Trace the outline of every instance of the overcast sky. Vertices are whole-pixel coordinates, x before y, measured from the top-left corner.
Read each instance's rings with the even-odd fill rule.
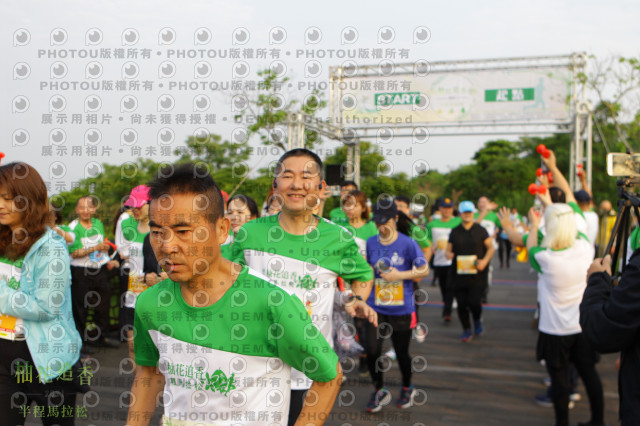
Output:
[[[203,82],[222,88],[232,79],[244,78],[233,74],[232,68],[249,72],[243,81],[256,79],[256,71],[271,66],[284,66],[293,84],[284,92],[287,98],[303,99],[314,85],[327,84],[330,66],[339,65],[349,58],[337,58],[337,51],[395,49],[395,62],[433,61],[554,55],[585,51],[602,57],[617,54],[638,57],[640,2],[632,1],[603,2],[599,1],[431,1],[409,2],[369,1],[364,8],[361,3],[329,0],[313,6],[308,2],[185,1],[112,1],[60,0],[55,2],[7,1],[0,3],[0,47],[3,59],[0,64],[0,127],[5,161],[22,160],[33,164],[47,181],[66,185],[96,171],[99,163],[120,164],[148,154],[157,161],[173,161],[166,154],[200,128],[230,139],[234,136],[232,90],[210,90],[211,86],[191,88]],[[432,169],[444,171],[470,161],[470,157],[490,136],[431,137],[425,144],[412,144],[410,139],[395,139],[389,146],[406,150],[389,158],[396,170],[410,172],[406,149],[411,148],[410,157],[424,159]],[[151,82],[152,90],[105,90],[103,86],[64,89],[62,83],[84,84],[121,80],[127,70],[137,76],[130,79]],[[138,58],[71,57],[72,52],[137,48]],[[265,165],[276,156],[253,156],[249,166]],[[416,39],[416,31],[428,30],[430,37],[426,43]],[[330,153],[338,144],[326,140],[320,154]],[[87,122],[91,107],[96,106],[97,123]],[[359,64],[377,64],[381,59],[354,59]],[[171,123],[159,123],[162,112],[171,116]],[[170,72],[172,66],[175,74],[161,79],[162,68]],[[191,122],[189,117],[198,112],[203,122]],[[155,115],[157,123],[146,123],[146,115]],[[142,123],[131,122],[134,114],[141,114]],[[175,122],[178,114],[185,114],[186,123]],[[66,114],[69,122],[56,122],[60,114]],[[315,62],[313,75],[308,74],[310,60]],[[81,122],[72,123],[72,115],[79,114]],[[206,50],[204,57],[188,55]],[[150,57],[142,57],[142,50],[149,49]],[[205,107],[196,112],[195,100]],[[254,57],[242,56],[250,48]],[[236,48],[240,58],[230,57]],[[111,115],[111,121],[103,121],[103,115]],[[94,70],[100,77],[89,78]],[[45,122],[50,113],[53,123]],[[179,82],[192,86],[181,88]]]

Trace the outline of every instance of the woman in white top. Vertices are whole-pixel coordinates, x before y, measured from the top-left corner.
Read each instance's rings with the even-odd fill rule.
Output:
[[[602,385],[595,366],[599,356],[589,346],[582,334],[579,322],[579,307],[586,284],[586,273],[593,257],[594,248],[585,236],[577,231],[574,211],[569,205],[562,203],[551,204],[548,193],[538,196],[547,206],[544,215],[546,233],[542,241],[538,243],[538,229],[541,219],[537,211],[531,208],[528,215],[531,226],[527,242],[530,263],[538,272],[538,299],[540,307],[539,334],[537,349],[537,360],[544,359],[552,381],[552,395],[557,425],[568,425],[568,410],[569,398],[568,371],[570,361],[574,364],[585,385],[589,398],[591,410],[591,421],[583,424],[594,425],[603,424],[604,405]]]

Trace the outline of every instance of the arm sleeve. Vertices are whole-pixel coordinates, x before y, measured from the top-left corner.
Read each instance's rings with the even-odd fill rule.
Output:
[[[276,322],[283,326],[284,333],[282,338],[277,340],[278,355],[284,362],[303,373],[312,380],[320,382],[327,382],[333,380],[337,374],[336,367],[338,357],[321,333],[312,322],[301,301],[295,296],[286,297],[284,304],[280,306],[279,318]]]
[[[64,304],[66,295],[70,294],[67,289],[70,284],[70,263],[66,245],[60,240],[49,238],[23,265],[23,269],[20,281],[23,288],[34,288],[33,292],[28,293],[20,290],[15,290],[9,287],[6,281],[0,280],[0,312],[5,314],[32,321],[49,321],[60,315],[67,315],[58,308]]]
[[[541,265],[539,264],[539,260],[536,256],[537,254],[545,251],[545,249],[539,246],[537,246],[530,249],[528,255],[530,265],[539,273],[542,273]]]
[[[338,275],[344,279],[350,281],[356,280],[354,281],[366,282],[371,280],[374,278],[372,269],[360,252],[356,242],[351,235],[346,243],[342,258],[340,261]]]
[[[640,256],[634,256],[624,273],[617,287],[612,287],[610,276],[603,272],[593,274],[589,279],[580,308],[580,324],[585,336],[596,350],[604,353],[617,352],[636,344],[640,336]]]
[[[159,352],[149,333],[149,321],[155,313],[151,310],[147,309],[147,305],[144,301],[152,294],[156,293],[147,293],[140,294],[137,299],[134,314],[134,334],[135,360],[136,364],[143,366],[156,366],[159,359]]]
[[[413,226],[411,229],[411,236],[418,244],[421,249],[423,249],[431,246],[431,245],[427,236],[427,234],[423,229],[418,226]]]

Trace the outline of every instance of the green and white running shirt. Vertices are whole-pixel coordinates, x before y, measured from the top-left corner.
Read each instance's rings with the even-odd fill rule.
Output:
[[[351,232],[362,256],[366,258],[366,243],[367,239],[373,236],[378,234],[378,229],[373,221],[368,221],[361,228],[356,228],[348,223],[343,225],[347,230]]]
[[[449,236],[452,229],[456,227],[462,223],[461,218],[454,216],[449,221],[445,222],[439,219],[434,220],[427,224],[426,228],[428,237],[433,243],[434,256],[433,259],[433,265],[437,267],[443,267],[452,265],[452,260],[447,259],[445,255],[449,240]]]
[[[144,274],[143,269],[144,265],[143,248],[143,244],[145,237],[148,233],[142,233],[138,231],[138,223],[134,217],[127,217],[121,224],[123,242],[129,255],[128,260],[124,263],[124,267],[129,271],[128,284],[127,292],[125,294],[125,306],[129,308],[134,308],[137,296],[149,287],[143,281]]]
[[[271,283],[261,274],[244,266],[236,281],[214,305],[198,308],[188,305],[182,297],[180,285],[168,279],[153,286],[139,296],[135,309],[135,362],[143,366],[157,366],[165,378],[165,424],[202,424],[286,425],[288,420],[291,373],[291,367],[299,368],[316,381],[325,382],[335,379],[338,357],[316,327],[312,324],[299,299]]]
[[[25,258],[20,258],[13,261],[0,255],[0,281],[6,282],[9,287],[15,290],[20,289],[20,282],[22,271],[22,265]],[[0,339],[12,340],[24,340],[24,323],[22,318],[17,318],[13,316],[0,313]]]
[[[75,235],[75,241],[69,247],[69,252],[72,253],[79,249],[84,249],[93,247],[105,241],[105,231],[102,223],[99,219],[91,218],[91,228],[87,229],[76,219],[69,224],[69,227]],[[84,257],[70,259],[70,265],[76,267],[95,268],[99,268],[109,261],[109,257],[107,253],[103,251],[95,251]]]
[[[496,213],[490,210],[479,224],[486,230],[489,236],[492,240],[494,248],[498,249],[498,244],[495,237],[496,235],[496,230],[501,227],[501,224],[498,217]],[[479,214],[477,211],[474,215],[474,218],[477,219]]]
[[[297,296],[303,303],[313,321],[328,342],[333,343],[332,326],[333,303],[337,277],[341,277],[347,281],[354,280],[364,282],[373,280],[373,271],[361,254],[353,237],[347,229],[332,222],[316,216],[319,221],[315,229],[306,235],[295,235],[285,232],[278,222],[278,214],[250,221],[241,228],[235,238],[232,247],[234,262],[245,264],[267,276],[272,282]],[[292,390],[308,389],[312,382],[299,371],[293,371],[292,376]]]

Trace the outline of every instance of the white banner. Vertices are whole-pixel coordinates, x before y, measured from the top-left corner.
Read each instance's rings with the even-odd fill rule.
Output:
[[[493,70],[434,73],[423,76],[404,76],[400,75],[355,77],[345,78],[341,84],[342,126],[361,127],[387,125],[466,122],[494,124],[498,122],[523,122],[552,121],[563,123],[571,121],[571,71],[565,68],[549,67],[533,69]]]

